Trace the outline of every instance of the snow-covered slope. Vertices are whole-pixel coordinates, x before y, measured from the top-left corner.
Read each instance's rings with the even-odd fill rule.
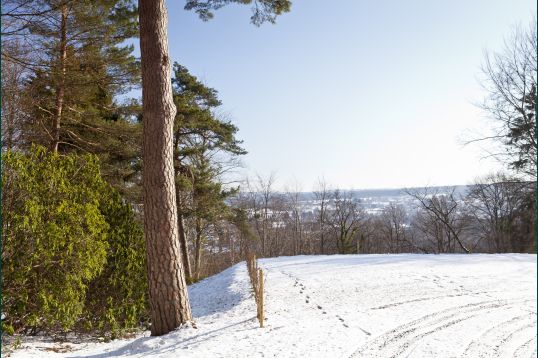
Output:
[[[503,255],[386,255],[302,256],[260,260],[260,264],[266,271],[266,328],[258,328],[254,301],[251,295],[245,264],[241,263],[190,287],[190,297],[197,328],[185,327],[163,337],[141,337],[104,343],[58,345],[44,342],[35,342],[15,352],[12,357],[62,356],[68,357],[359,357],[536,357],[536,292],[536,255],[507,254]],[[52,348],[68,351],[60,354],[51,352]]]

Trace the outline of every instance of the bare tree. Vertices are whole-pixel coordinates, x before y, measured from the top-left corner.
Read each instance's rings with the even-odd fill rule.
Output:
[[[301,187],[299,183],[295,181],[292,187],[286,190],[287,206],[289,207],[289,211],[291,215],[293,231],[292,237],[293,243],[293,255],[304,253],[310,253],[310,245],[306,244],[308,245],[305,251],[302,246],[303,237],[302,208],[300,202]]]
[[[445,252],[455,252],[456,243],[464,252],[469,253],[470,251],[463,242],[462,237],[462,232],[466,224],[464,219],[459,211],[460,207],[455,193],[456,187],[449,188],[448,193],[440,193],[438,188],[426,188],[419,189],[404,189],[404,192],[414,198],[419,204],[421,211],[416,222],[421,230],[426,234],[435,240],[436,248],[438,253]]]
[[[261,256],[266,256],[267,254],[268,233],[269,229],[270,210],[271,202],[273,198],[274,194],[274,186],[276,179],[276,172],[271,172],[268,177],[264,177],[258,174],[256,184],[256,191],[259,196],[260,194],[260,206],[261,214],[260,212],[261,226],[259,229],[261,240]]]
[[[331,213],[330,218],[330,222],[335,234],[337,251],[341,254],[352,253],[354,249],[353,243],[359,227],[359,209],[356,201],[354,201],[350,192],[342,192],[338,189],[333,191],[332,195],[332,199],[334,203],[334,209]]]
[[[476,179],[474,185],[471,186],[466,199],[468,215],[473,218],[475,235],[480,239],[479,243],[486,246],[489,252],[515,252],[528,249],[529,242],[533,239],[527,235],[522,235],[518,228],[521,224],[523,219],[522,214],[523,208],[526,202],[526,198],[534,196],[531,182],[523,182],[500,172]]]
[[[487,92],[487,97],[481,106],[491,117],[494,121],[494,134],[483,139],[492,139],[502,143],[504,152],[493,154],[512,168],[527,175],[535,180],[537,171],[536,112],[537,48],[536,25],[535,17],[526,31],[518,27],[509,38],[505,40],[503,52],[486,53],[485,60],[482,70],[484,77],[482,85]]]
[[[318,178],[318,181],[314,190],[314,196],[319,209],[317,216],[318,226],[320,241],[320,253],[324,255],[325,249],[325,234],[327,218],[327,208],[329,200],[329,189],[327,184],[324,178]]]
[[[295,235],[297,229],[293,215],[290,215],[290,203],[288,197],[282,193],[274,193],[271,200],[270,207],[271,212],[268,221],[268,227],[269,229],[267,237],[268,242],[267,242],[266,246],[268,250],[267,255],[272,256],[287,255],[291,255],[297,243]]]
[[[388,250],[392,253],[401,253],[407,242],[407,234],[405,226],[407,218],[407,214],[405,209],[402,205],[398,205],[392,202],[390,202],[388,206],[384,208],[380,220],[380,228],[388,244]]]

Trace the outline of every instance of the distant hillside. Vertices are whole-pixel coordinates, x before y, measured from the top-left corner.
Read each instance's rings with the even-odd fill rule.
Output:
[[[383,199],[392,198],[394,199],[407,197],[408,196],[404,191],[405,188],[391,188],[389,189],[363,189],[341,190],[352,194],[353,197],[357,199]],[[439,192],[440,193],[448,192],[455,188],[456,188],[456,195],[465,195],[470,185],[458,185],[456,186],[439,186],[429,187],[430,190]],[[314,192],[302,192],[300,195],[300,201],[310,201],[315,200]],[[414,189],[423,189],[423,187],[411,188]]]

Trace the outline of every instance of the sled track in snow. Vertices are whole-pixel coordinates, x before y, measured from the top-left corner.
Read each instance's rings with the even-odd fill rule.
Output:
[[[397,357],[401,355],[412,345],[425,337],[442,331],[447,328],[460,323],[505,307],[509,307],[516,303],[520,303],[534,301],[534,299],[515,299],[513,300],[494,300],[484,301],[458,306],[452,307],[428,314],[417,319],[399,326],[384,333],[367,342],[353,353],[350,356],[350,358],[367,357]],[[523,346],[521,349],[526,350]]]

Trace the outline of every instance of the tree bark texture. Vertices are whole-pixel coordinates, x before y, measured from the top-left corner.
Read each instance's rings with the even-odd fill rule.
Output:
[[[144,219],[151,314],[151,335],[156,336],[168,333],[192,318],[182,261],[178,232],[173,159],[173,123],[176,110],[173,102],[171,80],[171,68],[168,56],[167,25],[167,14],[164,0],[139,0],[140,43],[142,68],[143,124],[143,173]]]

